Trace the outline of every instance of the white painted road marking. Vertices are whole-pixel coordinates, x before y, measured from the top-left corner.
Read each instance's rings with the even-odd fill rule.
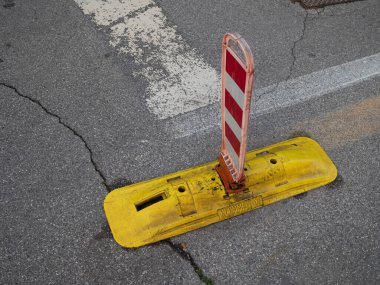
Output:
[[[220,79],[217,71],[208,64],[197,54],[196,50],[192,49],[177,32],[174,28],[168,25],[167,20],[160,7],[152,0],[75,0],[85,14],[91,15],[94,22],[102,28],[106,27],[105,31],[110,31],[110,43],[120,53],[132,57],[137,66],[132,74],[145,78],[147,85],[147,95],[146,102],[150,111],[160,119],[176,116],[219,101],[220,93]]]
[[[121,53],[132,57],[136,64],[135,75],[144,77],[148,84],[146,101],[150,111],[160,119],[166,119],[166,130],[169,135],[176,138],[185,137],[201,131],[211,130],[220,126],[220,108],[218,102],[220,98],[220,82],[218,72],[205,62],[184,40],[175,29],[167,24],[167,20],[162,11],[153,0],[75,0],[86,15],[92,15],[94,22],[101,27],[107,27],[110,32],[111,44]],[[257,90],[253,99],[253,106],[252,115],[257,116],[328,94],[343,88],[380,75],[380,53],[344,64],[319,71],[284,82]]]
[[[254,91],[254,94],[252,103],[251,116],[258,116],[300,103],[314,99],[331,93],[338,90],[364,81],[380,75],[380,53],[312,73],[279,83],[277,87],[273,85]],[[212,104],[207,107],[167,120],[166,125],[166,130],[169,136],[176,138],[182,138],[200,132],[206,132],[220,127],[220,108],[219,104]]]
[[[94,16],[94,22],[99,25],[103,26],[107,26],[112,25],[115,21],[128,15],[152,3],[152,0],[140,0],[136,1],[120,0],[74,0],[82,9],[85,14]]]

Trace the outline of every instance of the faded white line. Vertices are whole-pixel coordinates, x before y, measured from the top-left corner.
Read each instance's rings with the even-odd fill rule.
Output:
[[[168,22],[160,7],[152,0],[75,0],[85,14],[91,15],[94,22],[106,31],[110,31],[110,44],[115,47],[118,52],[133,59],[137,67],[132,71],[135,76],[145,78],[147,86],[147,95],[146,102],[150,111],[160,119],[172,117],[219,101],[220,83],[218,72],[204,61],[195,49],[191,48]]]
[[[317,98],[380,75],[380,53],[312,73],[279,83],[278,86],[272,85],[258,90],[254,92],[251,112],[251,116],[259,116],[267,113]],[[176,117],[166,121],[166,131],[171,137],[178,138],[185,137],[200,132],[207,132],[220,127],[220,108],[219,104],[214,104]]]

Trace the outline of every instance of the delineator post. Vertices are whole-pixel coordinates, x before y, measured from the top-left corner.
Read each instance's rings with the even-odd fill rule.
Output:
[[[254,62],[252,53],[247,43],[239,34],[233,33],[228,33],[223,37],[222,48],[222,60],[221,77],[222,81],[221,96],[221,115],[222,137],[222,145],[216,169],[222,180],[227,193],[236,193],[242,191],[244,188],[245,177],[244,172],[244,165],[247,148],[247,142],[251,99],[254,74]]]

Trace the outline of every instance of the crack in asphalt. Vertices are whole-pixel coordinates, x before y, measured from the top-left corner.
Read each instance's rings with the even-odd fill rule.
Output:
[[[83,142],[85,147],[89,153],[91,163],[101,179],[103,184],[109,193],[112,190],[106,182],[106,179],[104,175],[95,161],[93,157],[93,153],[91,149],[86,141],[82,135],[80,134],[74,129],[62,120],[62,118],[48,109],[38,100],[28,96],[22,93],[15,87],[11,85],[6,83],[0,82],[0,85],[11,89],[18,95],[36,104],[47,114],[58,119],[59,124],[63,125],[63,126],[69,130],[77,137]]]
[[[298,39],[293,42],[293,45],[291,49],[292,62],[290,66],[289,71],[284,81],[282,82],[285,82],[289,80],[293,74],[294,69],[296,60],[297,60],[295,53],[295,49],[298,43],[300,43],[303,39],[305,34],[306,26],[306,21],[307,23],[309,13],[306,10],[305,15],[303,21],[303,25],[302,29],[301,34]],[[274,87],[260,95],[257,99],[257,101],[267,94],[276,91],[279,86],[281,82],[277,82]]]
[[[70,126],[62,120],[60,116],[56,114],[51,111],[38,100],[28,96],[22,93],[15,87],[9,84],[0,81],[0,86],[3,86],[12,90],[19,96],[24,98],[37,105],[47,114],[57,119],[59,123],[69,130],[77,137],[82,141],[85,147],[89,153],[91,163],[101,179],[103,184],[109,193],[115,188],[121,187],[118,183],[109,185],[106,183],[106,179],[104,175],[99,168],[93,157],[93,153],[91,149],[86,141],[83,136]],[[199,277],[201,281],[208,285],[213,285],[214,283],[211,279],[204,274],[202,269],[198,266],[190,254],[179,244],[175,244],[169,239],[165,241],[169,246],[172,250],[178,254],[185,260],[189,262],[193,268],[195,272]],[[109,227],[107,224],[98,235],[95,236],[95,239],[110,238]],[[128,180],[122,183],[128,185],[132,183]]]
[[[257,99],[255,100],[258,101],[264,96],[275,91],[275,89],[276,91],[278,87],[280,83],[281,82],[277,82],[274,86],[274,87],[267,91],[259,95]]]
[[[303,25],[301,34],[299,38],[295,41],[294,40],[293,46],[291,49],[291,54],[293,59],[290,67],[289,72],[285,80],[286,81],[290,79],[290,78],[293,74],[295,64],[296,60],[295,49],[298,43],[299,43],[303,40],[305,33],[306,28],[306,24],[308,17],[309,13],[306,12],[303,21]]]
[[[69,130],[77,137],[82,141],[85,147],[89,153],[91,163],[101,179],[103,184],[109,193],[116,187],[121,185],[109,185],[106,183],[106,179],[104,175],[95,161],[93,157],[93,153],[87,142],[82,135],[62,120],[60,116],[56,114],[51,111],[38,100],[28,96],[22,93],[15,87],[9,84],[0,81],[0,85],[13,90],[17,95],[24,98],[37,105],[47,114],[57,119],[59,123]],[[192,257],[181,245],[173,243],[171,240],[166,240],[166,242],[170,247],[173,251],[180,255],[183,259],[189,262],[193,268],[195,272],[199,277],[201,281],[208,285],[213,285],[214,283],[211,279],[204,274],[203,271],[197,264]],[[100,238],[109,237],[109,235],[104,236],[103,232],[95,237]],[[127,185],[131,183],[130,181],[124,183]]]
[[[179,244],[175,244],[174,242],[169,239],[168,239],[163,242],[165,242],[177,253],[185,260],[189,262],[193,268],[196,273],[199,277],[201,281],[208,285],[212,285],[214,284],[213,280],[205,275],[203,271],[197,264],[194,260],[190,253],[185,250],[184,247]]]

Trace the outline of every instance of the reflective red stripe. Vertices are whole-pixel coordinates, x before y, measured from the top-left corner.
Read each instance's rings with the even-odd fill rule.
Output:
[[[242,123],[243,111],[240,107],[236,102],[235,100],[225,88],[225,106],[235,120],[237,124],[238,124],[240,128],[242,127]]]
[[[226,70],[231,77],[243,92],[245,92],[246,73],[244,68],[241,66],[239,62],[235,60],[235,59],[227,49],[226,52]]]
[[[236,154],[239,158],[240,150],[240,143],[239,141],[227,123],[226,121],[225,123],[225,131],[226,137],[234,149],[236,153]]]

